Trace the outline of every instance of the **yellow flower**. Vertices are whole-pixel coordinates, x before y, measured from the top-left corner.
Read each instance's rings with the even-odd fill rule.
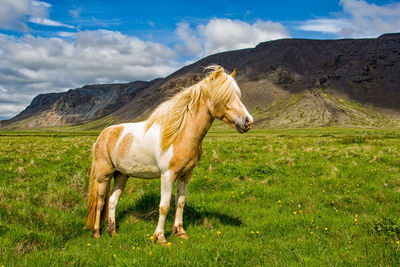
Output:
[[[205,235],[201,236],[204,238],[205,238]]]
[[[324,228],[326,232],[328,229],[327,227]]]
[[[133,246],[132,248],[134,251],[135,247],[135,246]]]
[[[332,201],[330,202],[333,204],[336,202]]]
[[[91,243],[88,243],[87,246],[91,246]]]
[[[311,230],[310,234],[312,235],[313,233]]]
[[[300,210],[299,209],[299,213],[302,213],[304,211]]]
[[[154,238],[154,236],[152,236],[148,239],[153,240]]]
[[[244,193],[245,192],[241,192],[242,196]]]
[[[349,241],[348,240],[348,244],[351,244],[353,242]]]
[[[296,215],[297,213],[298,212],[294,211],[293,214]]]
[[[252,234],[254,234],[254,231],[249,232]]]
[[[396,241],[396,244],[400,244],[400,241]]]
[[[151,252],[150,250],[149,255],[152,255],[152,251]]]
[[[356,219],[358,216],[358,214],[355,214]]]
[[[220,235],[221,233],[222,232],[218,231],[217,234]]]
[[[183,244],[183,241],[179,242],[182,244]]]
[[[358,219],[356,218],[353,220],[356,222],[358,222]]]
[[[171,246],[171,242],[167,242],[167,246]]]
[[[280,204],[281,202],[281,200],[276,201]]]
[[[148,236],[150,236],[150,234],[145,234]]]
[[[108,246],[111,248],[112,248],[112,245]]]
[[[256,231],[256,234],[259,234],[259,231]]]
[[[116,258],[116,254],[113,254],[113,257]]]

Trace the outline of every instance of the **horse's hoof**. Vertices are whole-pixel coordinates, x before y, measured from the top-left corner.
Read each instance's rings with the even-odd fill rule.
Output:
[[[164,234],[154,234],[153,237],[153,242],[165,246],[167,245],[167,242],[165,238]]]
[[[182,228],[184,227],[179,227],[173,226],[172,233],[176,235],[176,237],[184,239],[188,239],[188,237],[186,231]]]
[[[94,230],[92,236],[93,238],[98,239],[100,236],[100,231],[98,230]]]
[[[115,237],[120,235],[115,231],[114,230],[111,234],[112,237]]]

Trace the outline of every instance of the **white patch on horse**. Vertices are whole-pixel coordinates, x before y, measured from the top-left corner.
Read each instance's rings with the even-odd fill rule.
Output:
[[[118,151],[121,142],[127,134],[132,134],[133,138],[133,141],[127,153],[114,159],[113,162],[116,170],[136,178],[159,178],[162,172],[168,169],[169,163],[173,155],[173,151],[172,146],[166,151],[162,153],[160,146],[161,141],[160,138],[160,128],[156,123],[147,131],[145,131],[145,122],[139,122],[137,123],[129,123],[121,124],[124,126],[124,130],[116,146],[117,147],[115,151]]]

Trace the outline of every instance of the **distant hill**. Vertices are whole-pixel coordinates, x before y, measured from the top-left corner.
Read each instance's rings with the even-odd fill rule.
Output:
[[[391,127],[400,125],[400,33],[386,34],[374,39],[311,40],[299,39],[285,39],[261,43],[254,48],[225,52],[209,56],[193,64],[186,66],[167,77],[148,81],[137,81],[124,84],[90,85],[60,93],[41,94],[35,97],[30,105],[22,112],[10,120],[2,121],[2,127],[8,129],[38,128],[65,125],[82,125],[86,129],[103,127],[109,124],[143,119],[152,109],[170,95],[200,80],[204,74],[202,69],[211,64],[219,64],[231,72],[235,67],[238,71],[237,80],[241,88],[244,102],[254,114],[256,119],[256,127],[277,127],[355,126]]]

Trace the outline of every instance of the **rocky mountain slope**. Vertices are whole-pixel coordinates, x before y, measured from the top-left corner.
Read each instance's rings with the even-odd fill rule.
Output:
[[[242,90],[243,101],[256,116],[256,126],[263,127],[299,127],[337,125],[352,126],[377,126],[381,127],[398,125],[400,110],[400,33],[383,35],[375,39],[312,40],[296,39],[286,39],[261,43],[254,48],[221,53],[209,56],[195,63],[185,67],[165,78],[160,78],[149,82],[138,81],[125,84],[91,85],[61,93],[46,94],[38,95],[26,109],[15,117],[2,123],[5,128],[34,128],[89,123],[90,127],[99,128],[112,123],[143,119],[151,110],[168,96],[200,80],[204,74],[203,68],[211,64],[218,64],[230,71],[236,68],[238,72],[237,80]]]

